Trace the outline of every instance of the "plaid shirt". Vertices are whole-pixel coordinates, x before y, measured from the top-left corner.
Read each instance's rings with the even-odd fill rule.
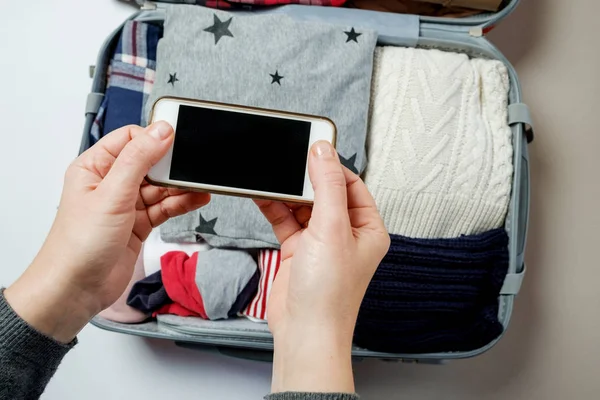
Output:
[[[274,6],[288,4],[298,4],[320,6],[341,6],[348,0],[195,0],[195,4],[211,8],[226,9],[250,9],[254,7]]]
[[[99,140],[103,135],[116,129],[129,124],[142,124],[144,106],[153,86],[156,67],[156,54],[158,42],[162,34],[162,28],[155,25],[134,21],[128,21],[123,29],[108,71],[108,83],[104,99],[94,122],[90,133],[92,144]]]
[[[346,0],[229,0],[228,3],[242,3],[251,5],[262,6],[270,6],[288,4],[298,4],[320,6],[340,6],[344,4]]]

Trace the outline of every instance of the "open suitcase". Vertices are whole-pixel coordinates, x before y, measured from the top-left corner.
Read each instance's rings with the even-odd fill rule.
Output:
[[[378,44],[410,47],[433,48],[468,54],[467,55],[499,60],[507,66],[510,79],[509,104],[508,117],[512,132],[514,155],[514,172],[511,197],[505,227],[509,235],[509,268],[499,299],[499,312],[498,319],[506,329],[509,323],[515,297],[519,291],[525,273],[524,254],[529,212],[529,169],[527,145],[533,138],[532,123],[528,107],[522,103],[520,85],[514,69],[503,55],[486,39],[485,34],[515,9],[520,0],[512,0],[499,12],[456,19],[378,12],[355,9],[293,5],[287,5],[255,12],[286,14],[298,20],[322,20],[331,23],[359,26],[378,31]],[[243,358],[267,361],[272,360],[273,340],[265,324],[261,325],[242,320],[202,321],[188,329],[160,324],[155,321],[132,325],[117,323],[97,317],[92,322],[95,326],[109,331],[152,338],[168,339],[183,347],[216,351],[225,354]],[[89,70],[93,80],[92,89],[87,99],[83,137],[80,152],[85,151],[90,145],[89,133],[104,96],[107,82],[106,76],[112,52],[118,40],[121,27],[118,27],[107,39],[100,50],[96,65]],[[366,357],[408,362],[437,363],[453,359],[472,357],[483,353],[495,345],[499,338],[475,351],[421,354],[396,354],[375,352],[357,347],[353,347],[353,356],[358,359]],[[142,9],[130,16],[131,20],[159,23],[163,23],[165,3],[191,3],[187,0],[150,1],[136,0]]]

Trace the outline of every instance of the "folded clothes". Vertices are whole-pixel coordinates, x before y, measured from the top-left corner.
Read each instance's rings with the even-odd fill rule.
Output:
[[[475,350],[491,342],[503,332],[503,326],[498,320],[498,297],[508,269],[508,237],[505,229],[501,228],[480,234],[448,239],[413,239],[397,235],[391,235],[391,247],[378,268],[368,288],[360,308],[354,335],[356,345],[375,351],[409,353],[421,353]]]
[[[320,6],[342,6],[346,0],[186,0],[186,4],[193,4],[206,7],[222,9],[240,9],[249,10],[257,8],[281,5],[290,4],[298,4]],[[125,0],[129,2],[133,0]]]
[[[132,307],[145,313],[150,314],[164,306],[173,302],[169,297],[163,284],[161,270],[135,283],[132,287],[127,298],[127,305]]]
[[[278,248],[279,244],[270,224],[264,217],[252,200],[220,195],[212,194],[210,203],[200,209],[169,220],[160,227],[160,236],[163,241],[169,243],[194,243],[200,238],[215,247],[250,249],[265,248]]]
[[[174,314],[182,316],[198,316],[202,318],[214,320],[227,318],[236,315],[245,307],[256,292],[259,276],[255,261],[249,253],[241,250],[211,249],[206,251],[194,253],[190,258],[186,253],[178,251],[170,252],[162,256],[161,261],[162,280],[167,293],[173,303],[165,305],[154,312],[153,316],[164,314]]]
[[[182,5],[167,8],[164,36],[159,43],[156,81],[146,107],[148,115],[154,103],[159,97],[172,96],[237,104],[330,117],[337,125],[337,149],[346,165],[357,172],[366,167],[365,147],[373,56],[377,36],[376,32],[350,26],[339,26],[322,23],[296,21],[285,15],[246,14],[242,15],[199,7]],[[198,229],[190,231],[190,225],[181,218],[172,219],[165,224],[161,234],[165,241],[181,240],[177,232],[191,236],[198,233],[213,247],[262,248],[276,247],[277,243],[271,228],[251,200],[235,198],[226,202],[222,196],[214,196],[210,203],[195,213],[192,219]],[[245,168],[232,160],[231,168]]]
[[[143,247],[136,262],[132,276],[129,283],[122,294],[117,301],[108,308],[99,313],[100,317],[116,322],[123,323],[139,323],[145,321],[150,315],[132,307],[127,304],[127,298],[134,284],[145,277],[142,252],[143,254]]]
[[[118,128],[131,124],[141,125],[144,121],[143,110],[153,84],[156,67],[156,54],[158,41],[162,34],[162,27],[137,21],[127,21],[124,26],[108,71],[108,82],[104,99],[93,123],[90,134],[90,143],[93,144],[106,134]]]
[[[143,249],[143,259],[145,274],[147,277],[161,270],[161,257],[165,254],[172,251],[181,251],[190,256],[195,253],[205,251],[211,248],[206,242],[196,242],[195,237],[184,243],[179,243],[173,242],[169,243],[162,241],[160,233],[160,228],[154,228],[146,240]]]
[[[372,94],[368,154],[370,162],[365,174],[365,182],[373,195],[389,233],[418,238],[449,238],[480,233],[503,226],[510,197],[513,170],[511,132],[508,122],[507,109],[509,80],[506,67],[499,60],[469,59],[466,55],[433,50],[393,47],[381,47],[376,50]]]
[[[273,283],[279,269],[281,258],[280,250],[269,249],[265,249],[260,251],[258,259],[258,265],[260,273],[260,280],[258,284],[258,290],[255,296],[241,314],[254,322],[267,322],[267,305]]]
[[[240,4],[252,6],[259,6],[259,7],[280,5],[289,4],[298,4],[320,6],[339,6],[343,5],[346,0],[227,0],[231,5]]]

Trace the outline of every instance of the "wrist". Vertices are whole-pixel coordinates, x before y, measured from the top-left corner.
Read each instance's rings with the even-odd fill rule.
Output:
[[[274,338],[274,354],[272,388],[272,392],[296,391],[301,392],[335,392],[354,393],[354,387],[351,353],[352,345],[352,331],[318,327],[311,328],[305,326],[299,329],[290,329],[279,332]]]
[[[20,278],[12,285],[5,290],[5,298],[15,312],[26,322],[38,331],[63,343],[70,343],[81,330],[98,311],[89,295],[79,288],[69,283],[65,277],[58,272],[56,266],[51,264],[40,265],[41,260],[36,259]]]

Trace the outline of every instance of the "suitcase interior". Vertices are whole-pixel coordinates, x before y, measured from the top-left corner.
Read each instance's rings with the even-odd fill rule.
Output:
[[[458,19],[427,17],[352,9],[291,5],[252,12],[282,13],[301,20],[313,20],[357,26],[378,31],[378,45],[387,45],[432,48],[464,53],[472,57],[480,57],[500,60],[507,66],[510,78],[509,107],[509,120],[513,135],[514,157],[514,173],[511,198],[505,226],[509,236],[509,271],[499,299],[499,320],[507,329],[513,307],[514,297],[518,293],[525,271],[524,254],[529,208],[529,169],[527,144],[532,138],[531,121],[527,107],[521,101],[521,90],[515,70],[505,57],[482,35],[516,7],[519,0],[511,0],[501,12]],[[97,317],[91,322],[96,326],[109,331],[146,337],[173,340],[180,346],[212,350],[238,357],[267,361],[272,359],[273,341],[266,324],[258,324],[242,319],[215,321],[195,321],[193,325],[184,327],[171,325],[166,321],[159,323],[155,321],[132,325],[117,323]],[[93,121],[102,101],[106,85],[106,74],[113,50],[118,40],[121,26],[107,38],[100,51],[96,64],[90,71],[93,76],[92,90],[87,99],[85,124],[80,152],[85,151],[89,146],[89,133]],[[488,350],[496,344],[500,338],[475,351],[420,354],[403,354],[381,353],[355,347],[352,354],[356,358],[368,357],[411,362],[439,363],[445,360],[476,356]],[[145,2],[142,10],[132,15],[130,19],[161,24],[164,20],[163,4]]]

